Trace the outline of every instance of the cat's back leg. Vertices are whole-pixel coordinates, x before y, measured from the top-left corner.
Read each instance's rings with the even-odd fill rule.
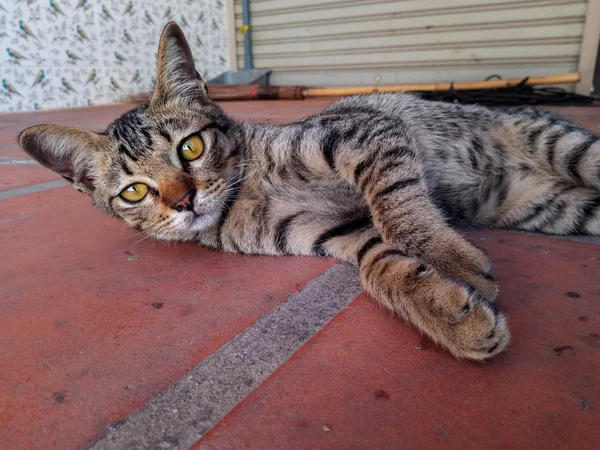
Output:
[[[564,118],[546,111],[529,108],[506,112],[501,115],[502,127],[498,132],[507,144],[510,151],[528,159],[535,163],[536,167],[561,181],[578,186],[591,188],[600,190],[600,137],[580,126],[575,124]]]
[[[495,225],[500,227],[560,235],[579,234],[600,235],[600,190],[577,186],[539,173],[525,173],[511,174],[511,180],[506,200],[502,207],[502,211]]]
[[[497,131],[497,137],[503,141],[507,152],[507,177],[509,181],[506,198],[501,207],[496,226],[553,234],[600,234],[600,137],[562,118],[545,111],[533,109],[523,109],[501,115],[503,131]]]

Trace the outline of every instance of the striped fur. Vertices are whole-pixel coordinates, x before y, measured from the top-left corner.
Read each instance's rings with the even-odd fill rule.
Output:
[[[72,181],[92,197],[97,207],[160,239],[190,240],[224,251],[252,254],[330,256],[359,264],[364,287],[376,301],[410,321],[459,358],[482,360],[500,352],[510,340],[505,319],[493,303],[497,290],[488,258],[459,234],[451,225],[500,227],[560,234],[600,234],[600,138],[560,117],[534,109],[491,110],[481,107],[429,102],[409,95],[376,95],[345,98],[317,115],[285,126],[236,123],[208,99],[203,81],[196,76],[186,42],[177,25],[169,24],[161,40],[156,90],[149,105],[137,107],[116,120],[103,135],[51,126],[31,127],[21,135],[21,146],[35,158]],[[190,163],[179,158],[177,150],[182,140],[193,134],[201,135],[205,146],[203,156]],[[138,204],[127,203],[117,194],[134,181],[149,185],[148,196]],[[189,208],[173,206],[191,192]]]

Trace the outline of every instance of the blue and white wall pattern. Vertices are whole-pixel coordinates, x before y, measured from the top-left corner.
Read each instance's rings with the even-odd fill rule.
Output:
[[[228,69],[226,16],[224,0],[0,0],[0,111],[18,111],[40,109],[50,109],[112,103],[117,102],[133,94],[150,91],[154,82],[157,47],[162,28],[170,20],[176,21],[185,32],[195,57],[198,71],[209,79]]]

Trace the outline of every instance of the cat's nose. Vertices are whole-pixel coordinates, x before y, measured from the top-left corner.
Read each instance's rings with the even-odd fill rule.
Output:
[[[195,189],[192,189],[184,194],[181,198],[177,200],[172,203],[171,208],[175,209],[176,211],[181,212],[185,210],[191,210],[193,207],[193,197],[195,194]]]

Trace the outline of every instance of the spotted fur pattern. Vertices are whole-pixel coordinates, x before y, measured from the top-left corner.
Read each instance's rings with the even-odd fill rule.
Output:
[[[482,107],[429,102],[407,95],[374,95],[342,99],[318,115],[284,126],[246,124],[233,121],[208,99],[204,82],[197,76],[186,40],[177,25],[169,24],[161,37],[156,89],[149,104],[135,108],[115,121],[104,134],[50,125],[37,126],[24,131],[20,139],[23,148],[44,165],[56,171],[92,197],[96,206],[134,227],[161,239],[194,241],[219,250],[248,254],[330,256],[358,264],[363,284],[373,299],[411,322],[459,358],[481,360],[499,353],[510,340],[505,318],[493,303],[497,292],[488,257],[449,225],[490,226],[559,234],[600,234],[600,138],[564,119],[535,109],[488,110]],[[185,138],[195,134],[201,136],[205,149],[200,159],[190,162],[180,159],[177,148]],[[149,194],[139,203],[126,202],[118,193],[132,183],[147,183]]]

